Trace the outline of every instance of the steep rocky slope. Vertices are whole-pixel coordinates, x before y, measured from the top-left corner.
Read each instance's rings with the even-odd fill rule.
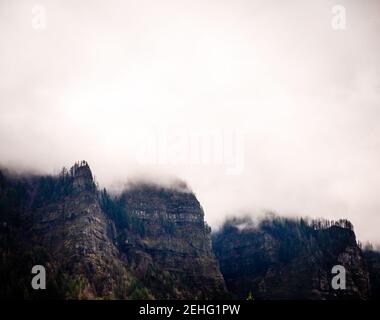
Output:
[[[204,213],[195,195],[187,190],[176,190],[150,185],[137,185],[125,192],[118,198],[113,200],[129,219],[126,223],[120,223],[116,224],[118,246],[124,254],[126,262],[132,272],[140,281],[141,286],[155,298],[168,299],[201,299],[220,298],[224,296],[226,292],[224,282],[214,255],[212,251],[210,229],[204,222]],[[112,214],[109,210],[105,209],[105,211]]]
[[[123,193],[122,197],[110,197],[106,191],[100,192],[96,188],[90,168],[85,161],[72,167],[69,171],[64,169],[58,176],[37,176],[21,177],[0,173],[0,219],[1,223],[0,266],[1,276],[0,295],[4,297],[85,299],[104,298],[138,299],[173,298],[211,299],[225,295],[225,284],[211,249],[210,230],[205,224],[203,211],[194,195],[188,191],[183,192],[161,188],[144,187]],[[38,264],[46,267],[48,282],[46,291],[35,291],[30,288],[31,267]]]
[[[116,291],[123,282],[128,283],[128,273],[123,265],[119,260],[118,250],[109,237],[107,232],[109,222],[100,207],[99,199],[90,168],[86,163],[72,168],[72,176],[67,174],[60,177],[69,190],[55,201],[45,203],[41,207],[37,206],[33,212],[33,218],[34,222],[30,230],[30,237],[35,244],[43,246],[52,257],[53,265],[58,266],[56,270],[66,273],[67,277],[72,276],[71,280],[80,282],[82,294],[87,298],[104,297],[115,297],[121,293]]]
[[[298,221],[273,217],[262,221],[257,226],[248,219],[233,219],[226,223],[220,232],[215,234],[213,240],[215,252],[220,262],[220,266],[228,288],[233,295],[238,298],[246,298],[251,292],[255,299],[367,299],[369,295],[369,276],[362,252],[356,242],[355,235],[348,221],[329,223],[322,227],[320,221],[316,224],[307,223],[303,220]],[[346,270],[347,290],[333,290],[331,286],[332,275],[331,270],[334,265],[343,265]]]
[[[367,265],[370,277],[370,286],[371,298],[374,299],[379,300],[380,298],[380,252],[372,249],[367,249],[365,250],[364,251],[364,255],[365,261]]]
[[[7,193],[20,187],[23,191],[14,201],[20,201],[24,204],[16,209],[3,225],[3,232],[12,238],[19,237],[13,244],[15,248],[11,249],[7,246],[2,247],[2,265],[8,265],[9,269],[13,267],[11,261],[17,257],[14,250],[19,251],[24,258],[19,261],[22,270],[15,274],[12,280],[20,284],[20,295],[30,294],[32,296],[43,293],[30,290],[29,278],[32,265],[39,264],[45,266],[47,272],[48,288],[47,293],[59,298],[78,298],[117,297],[117,290],[120,285],[128,282],[128,272],[118,258],[118,250],[107,235],[108,222],[100,207],[98,196],[89,166],[84,162],[73,167],[70,173],[63,171],[59,177],[32,177],[21,179],[7,179],[3,176],[4,183],[1,189],[3,203],[8,200]],[[18,225],[11,220],[17,219]],[[8,238],[8,244],[13,241]]]
[[[363,252],[357,244],[351,224],[345,220],[334,222],[281,219],[274,216],[255,224],[249,219],[234,219],[226,222],[223,228],[213,235],[213,246],[211,242],[211,230],[205,222],[203,209],[193,193],[183,183],[171,188],[140,183],[129,187],[119,195],[111,195],[105,190],[100,191],[94,182],[90,168],[86,162],[81,162],[55,176],[19,175],[0,170],[0,298],[55,299],[212,299],[230,297],[244,300],[251,293],[255,299],[362,299],[379,297],[380,254],[371,250]],[[347,271],[347,290],[337,291],[331,288],[331,270],[333,265],[343,265]],[[34,265],[44,265],[47,273],[47,289],[35,291],[31,287],[31,270]]]

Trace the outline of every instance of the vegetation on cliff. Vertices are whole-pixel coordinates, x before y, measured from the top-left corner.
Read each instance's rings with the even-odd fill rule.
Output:
[[[378,298],[380,285],[380,254],[371,248],[361,249],[356,240],[352,225],[348,220],[329,221],[325,220],[287,219],[273,216],[254,222],[249,218],[236,218],[228,220],[220,230],[211,236],[211,230],[204,220],[204,212],[195,195],[184,184],[179,188],[169,188],[146,184],[134,185],[118,195],[110,195],[106,189],[100,190],[95,182],[88,164],[82,161],[56,175],[16,175],[0,169],[0,297],[30,299],[208,299],[231,297],[241,299],[298,299]],[[333,292],[329,286],[331,275],[331,266],[341,264],[347,267],[348,291],[341,293]],[[47,270],[47,289],[39,292],[30,287],[31,270],[34,265],[44,265]]]
[[[229,219],[218,232],[213,235],[213,246],[229,291],[237,298],[244,299],[251,291],[256,299],[366,299],[370,297],[369,282],[369,276],[363,254],[356,241],[352,225],[348,220],[333,221],[283,218],[272,215],[255,223],[249,218],[237,218]],[[341,291],[331,290],[331,270],[334,265],[343,265],[347,271],[347,290]]]

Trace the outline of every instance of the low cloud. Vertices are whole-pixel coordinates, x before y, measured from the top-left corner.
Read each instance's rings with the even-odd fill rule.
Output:
[[[229,213],[248,212],[255,216],[267,210],[273,210],[282,215],[306,215],[331,219],[343,217],[352,221],[361,240],[379,241],[380,209],[380,174],[378,168],[380,161],[380,120],[379,1],[343,1],[347,18],[345,30],[334,30],[331,26],[333,1],[292,1],[288,3],[251,1],[117,1],[74,1],[42,0],[37,4],[44,9],[46,26],[36,29],[36,2],[1,0],[0,8],[0,165],[18,169],[53,173],[82,159],[87,160],[100,184],[111,189],[139,179],[164,182],[179,179],[186,181],[202,203],[208,222],[216,228]]]

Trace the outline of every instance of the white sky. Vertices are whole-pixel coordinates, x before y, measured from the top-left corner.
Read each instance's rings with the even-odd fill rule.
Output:
[[[197,0],[148,1],[84,0],[46,1],[0,0],[0,163],[5,166],[52,172],[86,158],[101,185],[115,187],[142,176],[161,181],[173,176],[186,180],[196,193],[205,210],[207,222],[216,227],[226,215],[248,211],[255,215],[264,210],[273,210],[283,215],[304,215],[329,218],[347,218],[352,221],[361,240],[380,241],[380,175],[379,171],[380,155],[380,1],[310,1]],[[215,159],[203,164],[189,160],[198,148],[190,142],[197,134],[205,144],[211,136],[213,149],[222,144],[222,151],[232,152],[232,161],[239,159],[243,171],[228,176],[229,160],[212,153]],[[346,8],[346,30],[335,31],[331,26],[332,6],[340,4]],[[37,3],[46,9],[46,29],[35,29],[36,14],[33,8]],[[166,154],[166,160],[158,161],[158,154]],[[178,157],[177,146],[184,152]],[[232,148],[228,132],[232,132]]]

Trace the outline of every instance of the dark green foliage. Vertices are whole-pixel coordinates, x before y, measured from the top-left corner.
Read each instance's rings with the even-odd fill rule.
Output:
[[[73,192],[73,185],[74,177],[70,174],[69,174],[64,168],[59,176],[44,176],[37,179],[36,184],[36,196],[33,202],[33,207],[38,208],[42,206],[59,200],[69,195]]]
[[[364,250],[364,257],[369,271],[370,277],[370,285],[371,295],[372,299],[376,299],[376,300],[380,299],[380,252],[374,250],[372,245],[367,245],[365,249]]]
[[[32,275],[31,270],[34,265],[48,266],[52,260],[46,248],[33,243],[29,237],[28,231],[32,224],[34,211],[40,207],[58,201],[73,192],[74,172],[70,173],[64,168],[58,176],[21,176],[4,174],[0,170],[0,297],[23,299],[60,299],[74,297],[77,286],[75,281],[68,281],[63,274],[51,272],[47,272],[47,290],[33,290],[31,286]]]
[[[297,219],[284,218],[276,216],[270,216],[261,220],[256,224],[249,218],[233,218],[226,221],[220,231],[212,236],[217,244],[219,238],[229,234],[238,234],[245,242],[249,237],[253,244],[259,240],[258,234],[265,233],[279,240],[279,244],[278,253],[280,262],[287,263],[301,254],[306,254],[318,250],[331,251],[333,253],[342,251],[347,244],[356,245],[355,238],[352,229],[352,224],[347,220],[342,219],[337,221],[331,221],[322,219],[309,221],[303,218]],[[344,229],[339,232],[335,232],[334,228]]]
[[[47,283],[47,289],[38,291],[32,289],[31,284],[32,277],[31,270],[34,265],[47,265],[50,258],[45,248],[36,245],[29,247],[17,236],[17,232],[13,231],[16,234],[5,244],[7,248],[0,248],[0,252],[2,252],[0,259],[0,298],[27,299],[50,299],[61,298],[59,285],[55,285],[56,280],[48,276]]]
[[[3,174],[0,169],[0,222],[16,226],[20,225],[21,214],[25,208],[27,204],[27,195],[29,191],[29,187],[27,182],[22,179],[14,179],[10,178]]]
[[[111,198],[111,197],[106,190],[107,189],[103,189],[100,193],[100,202],[102,210],[107,214],[109,218],[113,220],[118,227],[122,228],[126,228],[128,225],[128,216],[126,211],[125,208],[120,200]]]
[[[322,269],[328,276],[333,265],[339,264],[337,258],[347,247],[358,248],[352,226],[350,222],[342,219],[337,221],[282,218],[274,215],[270,215],[257,222],[248,217],[244,218],[233,218],[226,221],[220,230],[213,235],[213,246],[228,288],[236,297],[245,299],[252,288],[256,299],[311,297],[315,285],[312,279],[317,279]],[[357,282],[359,286],[363,283],[361,278]],[[267,289],[263,284],[266,278]],[[362,286],[364,296],[366,289]]]
[[[131,285],[128,296],[129,296],[131,300],[147,300],[150,298],[149,291],[142,283],[137,280],[134,280]]]
[[[66,299],[70,299],[75,300],[80,299],[84,296],[83,295],[84,290],[88,284],[87,280],[84,276],[80,275],[79,276],[71,277],[64,273],[57,276],[58,280],[61,289],[64,294]]]
[[[115,298],[118,299],[125,299],[128,295],[129,289],[129,285],[125,279],[121,277],[120,278],[116,285],[115,290]]]
[[[112,198],[104,188],[100,193],[100,202],[102,209],[108,216],[111,219],[115,222],[117,229],[121,230],[125,229],[128,230],[132,230],[138,232],[142,237],[145,233],[145,228],[142,220],[127,212],[124,201],[122,197],[116,197]]]
[[[76,178],[83,175],[86,180],[86,190],[91,192],[96,191],[96,186],[93,180],[90,169],[85,161],[77,163],[68,170],[64,167],[57,176],[48,175],[40,177],[33,178],[32,181],[34,185],[35,192],[35,196],[33,199],[33,210],[47,204],[56,202],[67,196],[71,195],[74,191],[74,182]]]

